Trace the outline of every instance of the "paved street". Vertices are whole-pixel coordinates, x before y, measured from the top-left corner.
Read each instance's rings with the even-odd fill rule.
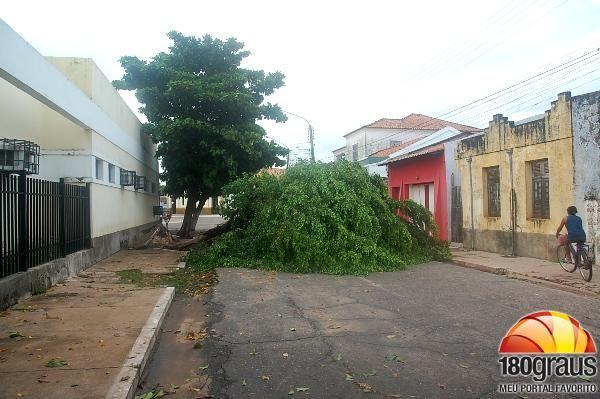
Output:
[[[218,224],[225,223],[225,219],[218,215],[200,215],[196,227],[196,231],[203,232],[218,225]],[[183,219],[183,214],[175,214],[174,216],[173,214],[169,223],[169,230],[172,232],[177,232],[181,226]]]
[[[206,339],[202,351],[209,360],[208,373],[212,379],[211,393],[217,397],[240,398],[271,398],[294,397],[327,398],[380,397],[475,398],[495,396],[496,384],[500,381],[497,362],[497,349],[500,340],[510,326],[526,313],[543,309],[561,310],[575,317],[596,337],[600,337],[599,300],[500,276],[447,264],[431,263],[402,272],[374,274],[365,278],[280,274],[244,269],[219,269],[219,282],[208,305],[209,324],[214,336]]]

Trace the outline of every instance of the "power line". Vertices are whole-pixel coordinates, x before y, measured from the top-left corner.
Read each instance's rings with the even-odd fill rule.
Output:
[[[425,127],[435,120],[450,115],[463,113],[468,109],[473,108],[474,105],[483,101],[488,102],[495,96],[497,96],[496,100],[510,90],[518,87],[523,88],[529,85],[539,78],[547,75],[549,76],[594,58],[600,54],[600,48],[596,48],[575,58],[552,67],[527,78],[523,79],[518,82],[475,100],[434,117],[428,117],[430,120],[414,126],[409,129],[403,129],[383,138],[369,142],[370,146],[381,141],[389,139],[409,130],[414,130],[420,127]]]

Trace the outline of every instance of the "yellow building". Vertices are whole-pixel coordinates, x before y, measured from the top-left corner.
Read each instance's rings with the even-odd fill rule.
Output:
[[[575,173],[590,164],[582,159],[594,154],[575,156],[582,141],[590,142],[589,135],[599,135],[595,125],[581,126],[574,135],[573,118],[585,119],[584,112],[598,120],[597,109],[592,106],[600,104],[600,91],[572,98],[569,92],[559,94],[545,114],[521,123],[512,122],[500,114],[496,115],[482,134],[464,139],[458,143],[456,155],[457,165],[462,177],[461,194],[462,198],[464,243],[465,247],[486,251],[549,259],[556,259],[556,230],[569,205],[576,205],[579,209],[590,239],[596,239],[598,232],[592,222],[598,215],[587,214],[591,201],[597,202],[597,198],[577,194],[584,188],[590,192],[590,178],[600,173],[597,168],[584,173]],[[594,146],[595,152],[600,145],[600,140]]]

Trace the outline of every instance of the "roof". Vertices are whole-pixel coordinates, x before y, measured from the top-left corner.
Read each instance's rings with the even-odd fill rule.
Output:
[[[436,132],[409,145],[390,154],[388,159],[379,164],[384,164],[393,162],[426,154],[434,153],[439,151],[443,151],[444,147],[444,143],[458,139],[471,134],[472,133],[463,133],[452,127],[446,127]]]
[[[418,157],[423,155],[436,153],[445,151],[444,150],[444,144],[436,144],[408,154],[397,157],[389,161],[394,162],[410,158]]]
[[[393,153],[398,151],[409,146],[410,145],[420,140],[420,139],[421,138],[405,142],[388,148],[380,150],[374,153],[370,154],[371,155],[369,156],[386,158]]]
[[[400,129],[413,130],[422,130],[437,131],[448,126],[452,127],[462,132],[480,132],[482,129],[471,126],[456,123],[416,113],[412,113],[405,117],[400,119],[393,119],[383,118],[364,126],[349,133],[343,136],[345,137],[353,133],[362,128]]]

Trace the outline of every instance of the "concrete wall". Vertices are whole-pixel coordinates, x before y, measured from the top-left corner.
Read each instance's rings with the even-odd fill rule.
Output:
[[[583,220],[588,237],[588,241],[594,242],[597,254],[600,243],[600,91],[578,96],[572,98],[573,140],[573,152],[575,171],[575,203]],[[598,255],[595,259],[598,263]]]
[[[451,240],[451,227],[452,219],[451,215],[452,209],[452,186],[461,186],[461,173],[458,167],[455,159],[455,155],[458,141],[450,141],[445,143],[444,144],[444,157],[446,189],[446,207],[448,214],[446,227],[448,232],[448,240]]]
[[[65,257],[31,268],[26,272],[19,273],[0,279],[0,310],[3,310],[29,296],[43,293],[53,285],[76,275],[90,266],[124,248],[134,247],[150,235],[156,224],[152,223],[91,239],[93,248],[76,252]]]
[[[471,194],[473,198],[473,218],[475,233],[475,249],[504,253],[511,252],[511,235],[510,198],[511,188],[509,156],[507,150],[512,150],[513,175],[512,186],[514,190],[516,207],[515,252],[519,255],[550,259],[554,259],[556,243],[554,235],[562,217],[566,215],[566,208],[575,202],[572,122],[571,113],[571,99],[569,93],[561,93],[541,119],[517,125],[501,115],[496,114],[483,134],[461,140],[457,147],[457,164],[463,181],[462,190],[464,241],[466,248],[471,246]],[[531,200],[530,161],[548,158],[550,186],[550,219],[536,219],[531,216]],[[499,166],[500,172],[500,183],[501,217],[486,217],[484,167]],[[469,158],[472,158],[472,172],[473,186],[469,187]]]

